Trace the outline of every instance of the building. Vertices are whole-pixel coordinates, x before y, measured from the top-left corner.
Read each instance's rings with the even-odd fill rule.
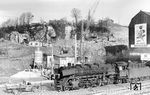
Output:
[[[73,65],[74,65],[75,61],[75,57],[71,55],[65,54],[61,55],[54,55],[55,63],[55,65],[59,65],[60,67],[63,66],[68,66],[68,64]],[[57,61],[57,62],[56,63],[56,61]]]
[[[130,55],[137,56],[138,56],[142,59],[140,60],[145,60],[146,56],[150,61],[150,12],[141,11],[135,15],[131,20],[130,24],[129,25],[129,41]],[[145,57],[145,58],[143,57],[144,55]]]

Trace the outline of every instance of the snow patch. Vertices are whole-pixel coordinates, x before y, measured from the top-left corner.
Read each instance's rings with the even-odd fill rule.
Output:
[[[20,79],[24,78],[26,79],[29,78],[36,78],[41,77],[41,71],[34,69],[26,69],[26,70],[19,72],[9,77],[12,78],[22,78]]]

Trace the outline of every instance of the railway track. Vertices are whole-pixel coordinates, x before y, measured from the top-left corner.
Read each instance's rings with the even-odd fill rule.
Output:
[[[135,90],[130,90],[130,84],[129,83],[121,85],[123,84],[120,85],[116,85],[119,87],[115,88],[111,87],[113,88],[107,88],[104,90],[102,90],[92,94],[93,95],[146,95],[150,94],[150,81],[145,81],[141,82],[142,84],[142,89],[141,90],[133,91]]]
[[[69,91],[61,92],[51,91],[41,90],[40,92],[36,92],[32,93],[34,92],[23,93],[20,95],[51,95],[49,94],[54,95],[150,95],[150,79],[149,81],[145,81],[141,82],[142,84],[142,90],[134,91],[135,90],[130,90],[129,83],[126,84],[108,85],[100,87],[90,88],[77,90]]]

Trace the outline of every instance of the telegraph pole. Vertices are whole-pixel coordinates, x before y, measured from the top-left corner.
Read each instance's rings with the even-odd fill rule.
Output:
[[[83,59],[82,52],[82,47],[83,49],[82,44],[84,39],[83,34],[83,29],[84,31],[83,27],[84,25],[82,20],[81,30],[81,34],[80,43],[80,56],[81,60],[80,61]]]
[[[77,61],[77,34],[75,32],[75,64]]]
[[[51,50],[52,54],[52,61],[51,59],[52,63],[51,61],[51,68],[52,66],[51,71],[51,73],[54,74],[54,55],[53,48],[53,44],[51,44],[51,48],[52,52]]]

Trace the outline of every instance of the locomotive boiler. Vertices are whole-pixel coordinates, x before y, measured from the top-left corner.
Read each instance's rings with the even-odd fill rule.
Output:
[[[111,66],[109,66],[104,64],[102,65],[98,64],[94,63],[96,64],[86,64],[71,66],[66,67],[62,67],[56,70],[57,71],[57,75],[60,75],[56,77],[55,78],[55,86],[57,90],[68,90],[82,88],[92,87],[101,85],[105,85],[109,83],[114,83],[114,79],[116,75],[115,76],[116,72],[115,74],[115,69],[112,69]]]

